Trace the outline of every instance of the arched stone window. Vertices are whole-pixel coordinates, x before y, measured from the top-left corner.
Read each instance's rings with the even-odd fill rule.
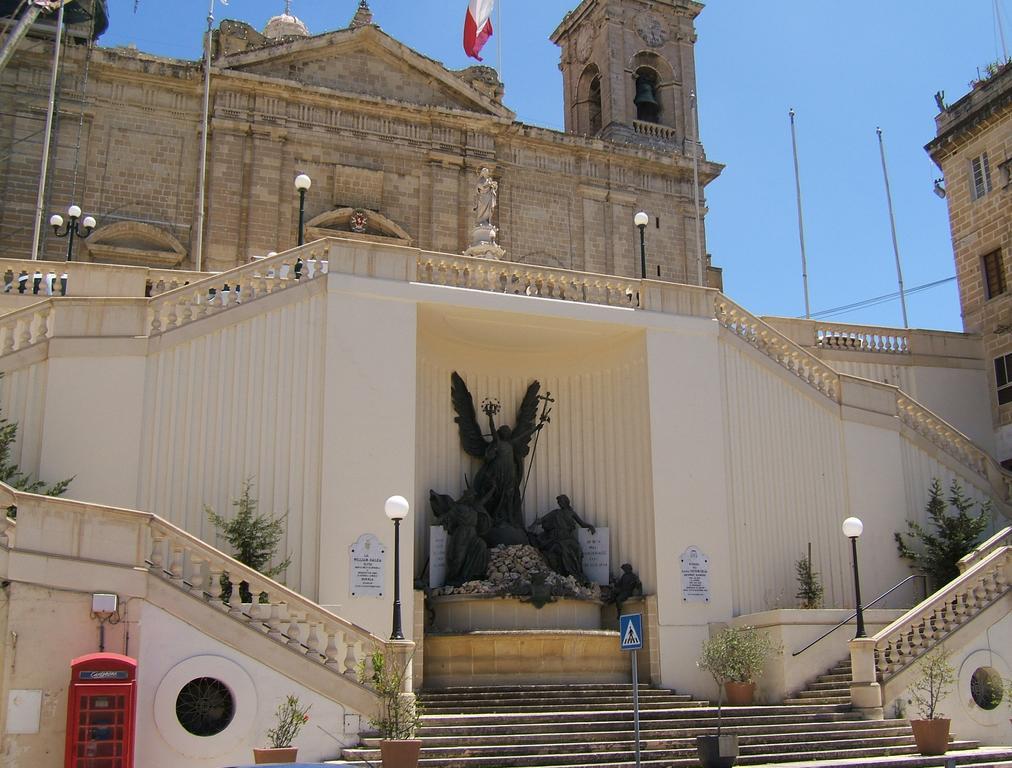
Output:
[[[584,70],[580,77],[576,105],[576,120],[578,132],[591,136],[598,134],[603,127],[602,108],[602,81],[600,71],[596,65],[590,64]]]
[[[685,126],[681,122],[677,111],[684,98],[681,85],[668,61],[655,52],[644,50],[634,55],[629,62],[629,71],[633,73],[631,108],[636,120],[658,124],[674,129],[680,134],[685,131]]]
[[[395,222],[378,212],[362,208],[345,207],[329,211],[313,218],[306,226],[306,240],[310,241],[330,236],[337,236],[374,242],[396,243],[403,245],[412,245],[412,238],[404,229]]]

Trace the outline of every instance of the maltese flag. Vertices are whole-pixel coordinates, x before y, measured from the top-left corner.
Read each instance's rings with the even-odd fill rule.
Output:
[[[490,17],[494,4],[494,0],[469,0],[468,8],[465,19],[463,39],[463,46],[467,55],[481,61],[479,53],[486,42],[493,34],[493,29]]]

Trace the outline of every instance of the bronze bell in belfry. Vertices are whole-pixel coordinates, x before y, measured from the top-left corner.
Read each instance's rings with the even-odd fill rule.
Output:
[[[656,98],[654,84],[648,79],[644,77],[638,77],[636,83],[636,95],[633,102],[639,107],[643,106],[650,107],[656,110],[659,105]]]

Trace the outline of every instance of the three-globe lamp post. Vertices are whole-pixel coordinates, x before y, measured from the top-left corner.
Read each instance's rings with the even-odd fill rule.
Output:
[[[404,640],[401,615],[400,590],[400,523],[408,514],[410,507],[408,502],[403,496],[395,495],[387,499],[384,507],[386,516],[394,522],[394,595],[391,640]]]
[[[53,227],[54,233],[57,237],[69,237],[66,261],[72,261],[73,246],[75,238],[86,239],[91,235],[97,225],[96,219],[90,215],[86,216],[82,219],[82,210],[78,205],[74,204],[68,208],[68,220],[65,225],[62,215],[56,214],[50,217],[49,224]]]
[[[843,522],[842,529],[843,533],[851,540],[852,546],[853,569],[854,577],[856,609],[856,618],[857,626],[855,638],[862,638],[866,637],[864,622],[863,609],[861,598],[857,550],[857,540],[863,532],[863,523],[859,518],[849,517]]]
[[[301,173],[295,179],[294,184],[299,194],[299,212],[298,235],[298,246],[304,245],[304,226],[305,200],[306,192],[310,189],[312,182],[311,178],[307,174]]]

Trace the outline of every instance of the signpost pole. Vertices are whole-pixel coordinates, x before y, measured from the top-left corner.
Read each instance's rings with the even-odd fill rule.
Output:
[[[640,718],[638,688],[638,651],[632,649],[632,675],[633,697],[634,723],[635,755],[635,763],[637,768],[641,767],[640,740]]]

